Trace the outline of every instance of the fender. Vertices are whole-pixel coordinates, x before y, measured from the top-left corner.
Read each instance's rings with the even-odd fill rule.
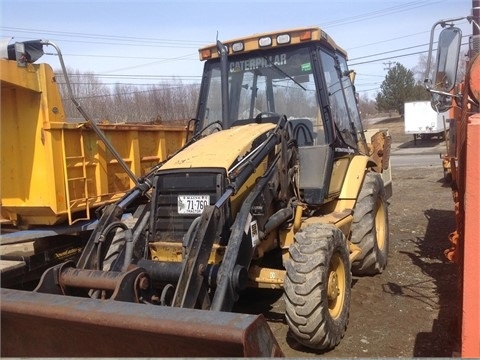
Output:
[[[334,211],[339,212],[348,209],[353,209],[355,205],[357,198],[364,180],[367,168],[376,164],[370,157],[363,155],[356,155],[351,159],[338,199]]]

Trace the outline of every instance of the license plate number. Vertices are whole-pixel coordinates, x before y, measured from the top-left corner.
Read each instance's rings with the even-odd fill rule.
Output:
[[[178,207],[178,214],[201,214],[206,206],[210,204],[210,195],[179,195],[177,199]]]

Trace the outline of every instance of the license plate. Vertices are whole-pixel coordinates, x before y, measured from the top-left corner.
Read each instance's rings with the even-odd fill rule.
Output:
[[[206,206],[210,204],[210,195],[178,195],[177,201],[178,207],[178,214],[201,214]]]

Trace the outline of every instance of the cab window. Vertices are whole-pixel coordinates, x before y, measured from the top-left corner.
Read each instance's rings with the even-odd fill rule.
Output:
[[[351,122],[350,116],[351,110],[347,104],[347,100],[345,96],[344,89],[346,78],[350,81],[347,75],[342,75],[339,65],[334,55],[320,49],[320,56],[325,80],[328,92],[330,112],[335,125],[337,135],[335,146],[341,148],[345,147],[355,149],[357,145],[355,132]]]

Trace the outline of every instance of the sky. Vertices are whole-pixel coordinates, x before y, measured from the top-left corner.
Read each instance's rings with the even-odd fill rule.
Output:
[[[198,58],[198,48],[215,42],[217,37],[223,41],[258,33],[308,26],[318,26],[328,33],[336,43],[347,51],[349,58],[348,66],[357,72],[356,87],[361,96],[375,97],[390,67],[397,62],[412,70],[419,65],[420,55],[427,53],[431,27],[438,20],[471,15],[472,0],[357,0],[343,1],[327,0],[305,1],[269,0],[217,1],[149,0],[129,1],[99,0],[0,0],[0,38],[13,38],[12,42],[39,39],[48,39],[60,46],[67,68],[83,72],[93,72],[106,84],[124,83],[145,85],[178,80],[184,83],[200,82],[203,65]],[[55,69],[59,68],[57,56],[45,55],[38,62],[47,62]],[[471,34],[471,25],[464,19],[459,25],[464,36]],[[469,42],[465,36],[463,43]]]

